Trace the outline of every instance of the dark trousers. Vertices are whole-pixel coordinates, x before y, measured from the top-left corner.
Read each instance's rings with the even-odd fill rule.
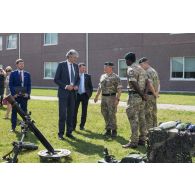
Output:
[[[87,114],[87,110],[89,98],[87,94],[85,93],[81,94],[82,95],[78,94],[77,95],[76,104],[75,108],[74,119],[74,129],[76,128],[77,120],[77,116],[80,103],[82,104],[82,109],[81,118],[80,127],[84,127],[86,122]]]
[[[23,111],[26,113],[27,113],[27,104],[28,100],[27,98],[19,97],[15,99],[15,100]],[[11,117],[12,129],[15,129],[17,124],[17,112],[15,108],[13,108],[12,111]]]
[[[72,134],[73,126],[73,120],[75,105],[75,100],[76,98],[75,91],[68,91],[65,98],[59,98],[59,121],[58,126],[59,124],[59,129],[58,136],[63,136],[65,131],[65,123],[66,125],[66,134]]]
[[[4,95],[0,95],[0,104],[2,107],[3,96]]]

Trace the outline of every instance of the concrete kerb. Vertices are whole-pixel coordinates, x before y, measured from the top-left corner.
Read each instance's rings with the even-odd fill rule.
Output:
[[[195,112],[195,106],[187,105],[183,105],[167,104],[157,104],[158,109],[167,110],[171,110],[186,111],[190,111]],[[57,97],[41,96],[31,96],[31,99],[34,100],[40,100],[53,101],[57,101],[58,99]],[[119,106],[124,107],[126,107],[127,103],[125,102],[120,101],[119,104]],[[91,104],[95,104],[92,98],[91,100],[90,98],[89,103]],[[101,102],[100,99],[97,103],[98,104],[102,103]]]

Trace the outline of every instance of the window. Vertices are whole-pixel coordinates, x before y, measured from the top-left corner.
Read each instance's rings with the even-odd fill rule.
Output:
[[[10,34],[12,35],[8,35],[7,38],[7,47],[5,48],[10,49],[17,49],[17,35],[15,34]]]
[[[2,50],[2,36],[0,36],[0,50]]]
[[[172,58],[171,59],[171,79],[180,80],[184,80],[195,79],[195,57],[174,57]]]
[[[44,79],[53,79],[55,75],[58,64],[58,62],[45,62],[44,65]]]
[[[118,62],[118,71],[119,77],[123,80],[125,80],[126,79],[126,75],[127,67],[125,59],[119,59]]]
[[[44,36],[44,45],[57,45],[58,43],[58,34],[56,33],[45,33]]]

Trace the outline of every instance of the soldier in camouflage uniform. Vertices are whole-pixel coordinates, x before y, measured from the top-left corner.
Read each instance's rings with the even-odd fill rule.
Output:
[[[134,53],[127,53],[125,57],[126,63],[128,67],[127,71],[127,75],[128,87],[127,85],[129,95],[126,112],[130,123],[131,129],[132,134],[131,135],[130,141],[125,145],[122,146],[125,148],[135,148],[139,145],[145,145],[146,138],[147,134],[146,128],[145,117],[144,109],[146,98],[145,94],[144,93],[145,91],[147,78],[145,70],[135,63],[136,59],[136,57]]]
[[[117,122],[116,118],[117,106],[120,100],[120,97],[122,88],[121,81],[118,75],[117,75],[113,72],[113,68],[114,64],[111,62],[106,62],[104,66],[104,68],[105,74],[101,75],[99,86],[94,101],[96,103],[101,92],[102,92],[101,107],[101,112],[104,118],[106,126],[105,128],[106,132],[105,131],[105,136],[110,137],[108,136],[116,137],[117,135]]]
[[[148,83],[149,85],[147,95],[147,100],[145,106],[145,116],[146,120],[147,130],[151,129],[149,128],[157,127],[157,104],[156,100],[158,97],[160,87],[160,83],[159,79],[158,74],[155,69],[152,68],[149,64],[148,58],[144,57],[139,60],[139,62],[140,66],[146,71],[149,83]]]

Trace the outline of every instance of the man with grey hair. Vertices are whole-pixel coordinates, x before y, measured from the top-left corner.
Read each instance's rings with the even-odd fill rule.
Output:
[[[67,60],[63,62],[60,62],[57,68],[55,76],[54,81],[58,86],[59,109],[59,124],[58,122],[59,128],[58,137],[60,140],[64,140],[65,124],[66,122],[66,136],[72,139],[76,139],[75,138],[72,134],[73,128],[73,119],[75,107],[76,97],[80,79],[79,76],[79,71],[77,63],[76,65],[77,58],[78,60],[79,55],[77,51],[73,49],[72,49],[67,52],[66,56]]]

